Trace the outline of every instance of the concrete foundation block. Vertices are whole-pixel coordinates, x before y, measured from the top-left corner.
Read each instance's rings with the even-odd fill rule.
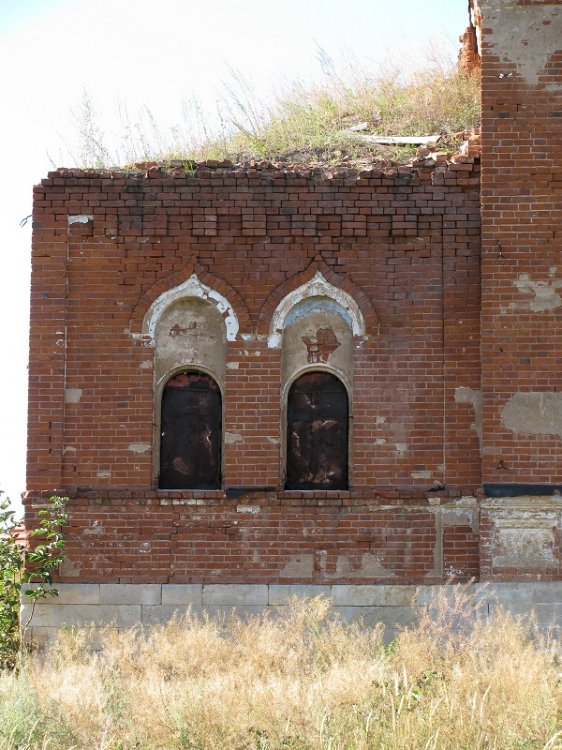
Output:
[[[220,620],[235,617],[243,621],[247,621],[253,618],[261,616],[268,610],[268,606],[260,605],[216,606],[203,606],[203,611],[212,619]]]
[[[202,584],[162,584],[162,606],[177,605],[186,605],[191,604],[199,607],[202,603],[202,592],[203,588]]]
[[[58,591],[58,596],[54,597],[50,596],[37,600],[37,606],[41,606],[55,601],[61,605],[67,604],[86,605],[95,605],[100,603],[100,584],[94,583],[58,583],[51,588]],[[24,584],[21,592],[38,587],[34,584]],[[22,601],[29,600],[25,596]]]
[[[384,606],[397,607],[405,606],[412,607],[415,603],[416,591],[417,587],[412,585],[384,585]]]
[[[562,581],[557,581],[555,582],[540,582],[528,584],[531,588],[531,595],[533,603],[557,603],[562,602]]]
[[[473,596],[478,592],[474,584],[448,585],[436,585],[419,585],[415,587],[414,603],[418,606],[434,606],[437,601],[441,599],[452,604],[458,596],[469,598]]]
[[[202,603],[205,608],[212,606],[242,606],[246,605],[253,606],[267,606],[268,602],[268,586],[265,584],[209,584],[203,585],[202,596]]]
[[[161,584],[100,584],[100,604],[125,605],[129,604],[150,605],[157,605],[161,604]]]
[[[33,627],[94,626],[111,625],[119,628],[130,627],[141,622],[141,605],[73,605],[45,604],[36,608],[30,624]]]
[[[161,625],[166,623],[174,618],[181,619],[189,614],[195,617],[203,617],[203,611],[200,607],[196,607],[189,605],[144,605],[142,608],[142,625]]]
[[[416,621],[415,613],[411,607],[388,607],[380,606],[367,607],[364,606],[360,607],[334,607],[331,611],[336,614],[345,622],[361,622],[369,627],[373,627],[381,623],[384,627],[393,627],[400,626],[405,627],[413,625]]]
[[[332,597],[332,585],[310,584],[271,584],[269,587],[269,606],[281,606],[286,605],[295,597],[301,599],[319,596]]]
[[[504,603],[492,602],[490,605],[490,614],[497,612],[500,608],[506,611],[514,617],[523,619],[525,621],[535,621],[540,630],[544,631],[552,627],[556,627],[559,631],[562,620],[562,603],[558,602],[533,604],[529,606],[524,603],[516,602]]]
[[[334,606],[349,607],[383,606],[385,601],[385,585],[338,585],[336,584],[332,586],[332,597]]]
[[[530,606],[533,600],[533,595],[532,586],[537,584],[527,584],[523,585],[515,583],[492,583],[479,585],[478,590],[478,597],[483,599],[491,603],[500,603],[507,606],[512,603],[524,604]]]
[[[56,627],[30,627],[26,629],[23,637],[25,644],[33,649],[43,649],[53,644],[56,640],[60,632],[60,628]]]

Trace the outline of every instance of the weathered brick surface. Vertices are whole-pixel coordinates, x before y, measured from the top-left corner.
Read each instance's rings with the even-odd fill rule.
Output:
[[[488,0],[480,2],[484,16],[482,85],[482,383],[484,395],[484,433],[483,478],[485,482],[509,483],[559,482],[562,465],[562,418],[546,405],[552,419],[546,422],[539,408],[518,422],[509,416],[510,400],[518,394],[555,394],[561,389],[562,301],[558,293],[562,271],[562,23],[562,7],[552,3],[534,4]],[[525,396],[519,396],[519,406],[524,408]],[[509,34],[515,26],[519,32]]]
[[[443,543],[438,504],[474,492],[480,484],[479,450],[472,405],[455,400],[456,388],[479,388],[479,166],[474,157],[437,168],[406,168],[333,177],[326,174],[303,175],[272,169],[198,169],[194,176],[182,172],[98,173],[62,170],[50,174],[35,191],[30,407],[29,518],[33,517],[32,497],[57,490],[72,497],[65,580],[120,582],[277,582],[398,580],[404,583],[443,579],[445,566],[455,566],[461,579],[473,575],[478,542],[468,527]],[[272,313],[283,298],[318,272],[354,298],[365,320],[367,337],[355,345],[349,491],[331,493],[282,491],[281,349],[267,347]],[[186,280],[192,274],[227,298],[241,323],[237,340],[228,343],[224,396],[224,419],[223,492],[169,492],[154,489],[154,442],[153,350],[139,337],[145,312],[162,292]]]
[[[205,162],[189,173],[180,167],[119,172],[55,171],[35,189],[32,287],[27,522],[33,525],[40,500],[55,491],[71,496],[67,560],[61,577],[68,582],[214,585],[218,583],[287,585],[422,584],[478,578],[551,581],[562,578],[560,543],[562,513],[556,488],[562,474],[562,269],[562,8],[559,3],[524,0],[470,0],[472,25],[466,38],[472,68],[482,67],[482,181],[476,138],[470,139],[468,155],[452,161],[354,173],[346,169],[286,171],[266,165],[244,167]],[[160,296],[192,276],[226,300],[240,327],[224,348],[222,486],[213,492],[158,490],[158,379],[162,365],[142,322]],[[318,275],[352,301],[366,329],[353,337],[347,369],[350,400],[349,490],[329,492],[284,490],[284,402],[287,390],[282,349],[271,345],[272,322],[283,301]]]

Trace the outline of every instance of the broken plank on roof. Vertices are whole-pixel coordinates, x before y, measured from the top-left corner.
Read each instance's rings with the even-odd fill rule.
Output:
[[[385,136],[371,135],[357,132],[350,129],[342,132],[362,141],[382,145],[426,145],[437,144],[441,138],[441,135],[427,136]]]

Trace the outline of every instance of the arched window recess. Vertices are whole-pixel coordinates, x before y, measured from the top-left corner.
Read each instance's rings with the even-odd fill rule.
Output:
[[[208,373],[194,369],[187,369],[173,375],[164,386],[161,402],[161,418],[159,487],[163,489],[219,489],[221,485],[222,400],[219,385]]]
[[[290,386],[287,401],[286,458],[286,490],[339,490],[348,488],[348,466],[349,402],[347,391],[342,381],[332,373],[318,370],[310,370],[299,376]]]

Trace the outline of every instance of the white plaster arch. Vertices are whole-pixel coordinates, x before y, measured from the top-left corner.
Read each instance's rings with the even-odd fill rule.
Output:
[[[353,335],[360,336],[365,336],[365,325],[364,318],[359,307],[351,295],[329,283],[319,270],[313,278],[284,297],[276,308],[272,316],[268,339],[268,348],[275,348],[280,347],[286,319],[292,309],[305,299],[315,297],[323,297],[331,299],[341,307],[345,317],[350,321]]]
[[[186,298],[193,297],[208,301],[214,305],[223,317],[226,325],[226,337],[228,341],[235,341],[239,328],[239,322],[233,307],[225,297],[215,290],[202,283],[194,272],[185,282],[162,293],[151,305],[144,317],[142,327],[142,336],[148,336],[154,341],[156,325],[163,312],[176,301]]]

